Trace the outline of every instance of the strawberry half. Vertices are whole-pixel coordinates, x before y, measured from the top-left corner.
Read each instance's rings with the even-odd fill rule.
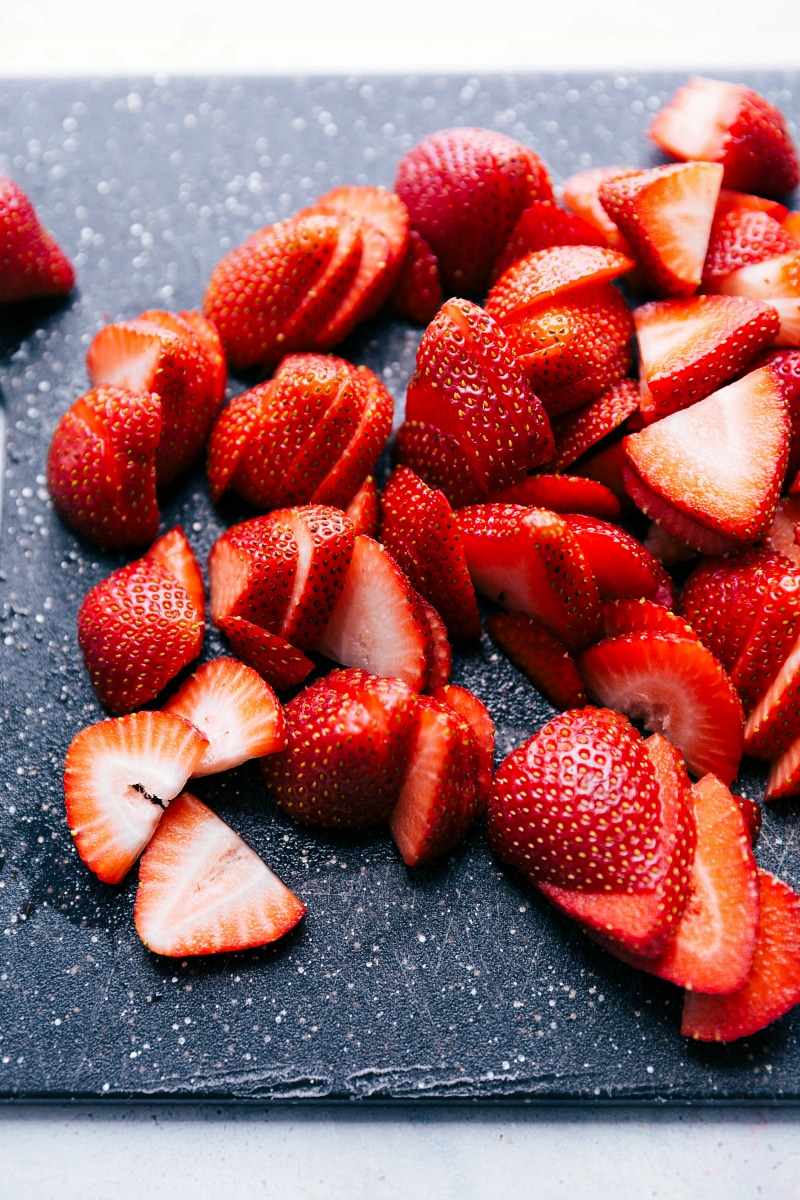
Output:
[[[797,243],[781,224],[780,220],[761,210],[747,209],[732,209],[720,215],[718,206],[709,241],[703,272],[704,289],[711,292],[718,291],[723,280],[732,273],[750,265],[761,263],[784,254],[797,252]]]
[[[34,298],[63,295],[71,290],[75,281],[74,271],[71,264],[52,236],[42,227],[31,201],[18,185],[9,178],[0,176],[0,262],[4,266],[0,275],[0,305]]]
[[[270,516],[276,527],[282,526],[289,530],[297,548],[297,562],[292,589],[278,634],[282,638],[301,649],[309,649],[317,644],[327,625],[344,585],[352,558],[355,536],[352,524],[346,514],[339,509],[321,505],[308,505],[274,511]]]
[[[143,943],[155,954],[176,957],[238,951],[270,943],[289,932],[305,914],[305,906],[227,824],[195,797],[185,792],[169,808],[141,860],[134,914],[136,930]]]
[[[147,711],[107,720],[80,730],[71,743],[66,756],[64,783],[67,821],[81,859],[103,882],[120,883],[147,844],[170,801],[178,795],[208,748],[208,739],[186,719],[166,713]]]
[[[504,247],[493,267],[492,276],[494,281],[510,266],[527,254],[554,246],[573,245],[586,245],[607,246],[605,235],[581,216],[559,207],[551,200],[537,200],[525,209],[512,230]]]
[[[272,689],[255,670],[232,658],[219,658],[201,665],[161,710],[185,718],[205,735],[209,743],[204,755],[192,773],[193,777],[218,773],[248,761],[284,749],[287,740],[283,711]]]
[[[471,461],[456,439],[428,422],[405,420],[397,432],[394,442],[394,456],[397,463],[407,466],[430,487],[441,491],[455,508],[486,499],[483,487],[473,473]]]
[[[211,617],[218,624],[228,617],[241,617],[278,635],[293,592],[298,559],[298,547],[290,528],[277,520],[271,514],[234,525],[219,537],[209,553],[208,565]]]

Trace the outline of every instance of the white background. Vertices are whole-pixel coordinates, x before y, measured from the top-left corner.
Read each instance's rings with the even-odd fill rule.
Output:
[[[725,1197],[800,1197],[800,1135],[795,1111],[610,1109],[588,1112],[548,1109],[322,1109],[99,1107],[10,1107],[0,1111],[0,1197],[126,1200],[154,1193],[191,1197],[388,1198],[415,1200],[509,1196],[558,1200]],[[250,74],[657,69],[703,70],[733,79],[738,67],[800,67],[800,3],[794,0],[640,2],[416,0],[280,0],[0,0],[0,77],[135,74]]]

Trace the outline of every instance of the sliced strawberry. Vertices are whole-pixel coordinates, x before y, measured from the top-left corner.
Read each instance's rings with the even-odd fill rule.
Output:
[[[436,609],[424,597],[420,597],[431,636],[431,648],[429,656],[428,673],[425,689],[430,693],[448,684],[452,668],[452,650],[446,625]]]
[[[390,817],[390,830],[406,866],[423,865],[447,854],[465,837],[476,816],[478,807],[478,757],[476,744],[469,723],[452,708],[427,695],[417,700],[415,735],[408,752],[405,775],[399,797]]]
[[[179,318],[191,328],[195,336],[200,342],[211,365],[215,386],[214,391],[220,405],[224,402],[227,379],[227,367],[223,345],[216,325],[198,310],[183,310],[178,314]],[[147,319],[153,319],[153,313],[142,314]]]
[[[607,247],[633,258],[630,247],[624,236],[606,212],[599,199],[599,188],[603,182],[628,174],[638,174],[638,168],[613,166],[602,166],[589,169],[570,176],[564,183],[562,189],[564,203],[575,213],[579,215],[601,233]]]
[[[759,368],[694,405],[627,437],[625,447],[629,460],[645,485],[695,522],[720,535],[745,541],[756,541],[772,522],[787,462],[790,422],[781,388],[768,368]]]
[[[736,777],[741,757],[744,721],[741,700],[717,659],[697,639],[650,632],[644,632],[609,638],[586,650],[578,664],[589,694],[602,704],[613,707],[644,723],[645,727],[662,733],[679,748],[690,770],[698,775],[712,773],[728,784]]]
[[[236,396],[222,411],[213,428],[209,437],[207,452],[207,478],[212,502],[217,503],[231,482],[243,453],[258,432],[266,400],[272,389],[272,381]]]
[[[717,282],[731,273],[749,265],[756,264],[789,252],[796,252],[797,244],[777,219],[763,211],[750,209],[733,209],[721,215],[717,212],[712,228],[703,271],[703,284],[708,290],[715,291]]]
[[[747,713],[764,694],[784,663],[800,633],[800,569],[793,567],[769,585],[761,599],[741,653],[730,672],[731,680],[739,692]]]
[[[469,724],[475,741],[478,757],[478,815],[484,810],[493,779],[495,747],[495,728],[491,715],[483,703],[469,690],[461,686],[449,684],[431,689],[432,698],[453,709]]]
[[[687,296],[695,292],[700,284],[712,224],[723,173],[717,164],[694,162],[653,168],[639,173],[607,180],[599,187],[599,197],[606,211],[625,236],[654,288],[662,295]]]
[[[791,191],[800,179],[797,154],[783,116],[779,109],[753,90],[743,85],[694,76],[685,85],[677,90],[668,105],[655,116],[649,130],[650,136],[663,151],[679,159],[700,159],[723,164],[725,187],[775,197]]]
[[[644,598],[632,599],[606,600],[601,607],[601,638],[612,638],[630,633],[649,632],[670,634],[683,638],[692,638],[696,636],[693,629],[678,615],[662,604]]]
[[[157,539],[143,557],[156,560],[182,584],[197,612],[199,619],[203,622],[205,614],[205,590],[201,570],[189,543],[181,527],[177,526]]]
[[[577,540],[586,561],[596,580],[601,599],[612,600],[641,597],[670,608],[675,607],[676,597],[674,584],[665,570],[641,543],[618,526],[584,514],[570,514],[564,518]]]
[[[784,754],[800,735],[800,654],[800,637],[789,650],[772,682],[749,714],[745,727],[745,752],[753,757],[770,761]]]
[[[367,537],[356,537],[349,571],[328,625],[316,649],[342,665],[361,668],[375,675],[401,679],[416,691],[422,691],[427,681],[431,648],[431,636],[421,599],[392,557],[380,544]]]
[[[154,953],[174,957],[238,951],[270,943],[289,932],[305,914],[305,906],[227,824],[195,797],[185,792],[170,806],[141,860],[134,915],[136,930],[143,943]]]
[[[270,516],[275,528],[288,529],[297,547],[297,562],[292,589],[278,633],[280,637],[303,650],[312,648],[319,641],[343,588],[351,560],[355,536],[352,523],[342,510],[324,505],[308,505],[274,511]]]
[[[775,306],[775,301],[780,298],[796,301],[800,295],[800,256],[797,245],[793,243],[790,250],[732,271],[721,277],[709,279],[707,289],[724,294],[765,300]]]
[[[278,636],[239,616],[230,616],[217,621],[218,625],[230,642],[236,654],[273,687],[279,690],[289,689],[303,682],[314,668],[314,663],[299,650]]]
[[[786,480],[792,481],[800,467],[800,349],[774,349],[764,353],[756,362],[756,366],[768,366],[779,383],[790,414],[791,430],[789,460],[787,466]]]
[[[660,853],[662,822],[658,775],[639,735],[624,716],[607,709],[583,708],[558,715],[507,757],[496,773],[488,807],[487,833],[494,852],[536,884],[549,883],[574,891],[644,892],[652,888],[665,872]]]
[[[396,315],[426,326],[432,321],[444,301],[436,256],[430,246],[417,230],[410,228],[406,254],[391,296],[391,303]]]
[[[541,891],[559,908],[578,921],[589,934],[608,948],[647,957],[658,957],[669,943],[680,920],[689,895],[691,871],[695,847],[695,825],[688,805],[689,783],[679,752],[657,733],[644,743],[646,754],[652,765],[658,785],[658,849],[654,867],[654,884],[645,890],[578,890],[544,882],[539,884]]]
[[[473,295],[484,292],[493,266],[521,212],[536,199],[552,199],[552,189],[546,168],[536,153],[502,133],[474,128],[454,128],[431,133],[403,156],[398,167],[394,188],[408,209],[411,227],[420,233],[437,257],[444,294]]]
[[[375,537],[377,533],[380,509],[376,482],[374,475],[368,475],[345,510],[354,527],[355,533]]]
[[[581,245],[608,246],[605,235],[581,216],[558,207],[552,200],[537,200],[524,210],[511,232],[505,245],[494,265],[492,272],[493,283],[505,270],[527,254],[554,246]]]
[[[75,278],[73,267],[53,237],[42,226],[30,200],[18,185],[10,179],[0,176],[0,262],[3,266],[0,282],[0,305],[33,298],[63,295],[73,289]]]
[[[555,708],[562,710],[580,707],[587,703],[583,681],[566,646],[539,622],[523,613],[492,613],[487,619],[487,631],[492,639],[518,669],[524,674]]]
[[[750,840],[751,846],[755,844],[761,830],[762,818],[762,807],[759,802],[746,796],[734,795],[735,800],[743,816]]]
[[[685,541],[670,533],[655,521],[652,521],[645,534],[642,545],[668,570],[682,563],[689,562],[697,558],[697,551]]]
[[[573,471],[579,471],[582,477],[600,484],[607,489],[616,499],[621,511],[635,511],[635,506],[625,487],[623,480],[623,470],[627,461],[622,440],[612,440],[601,449],[583,458],[573,467]],[[594,515],[611,520],[618,514],[592,510],[590,515]],[[587,509],[581,508],[573,511],[590,511]]]
[[[585,645],[593,639],[597,628],[600,600],[596,582],[577,541],[565,519],[551,512],[514,505],[493,504],[464,508],[459,513],[459,529],[470,575],[476,590],[510,612],[523,612],[541,622],[571,649]]]
[[[441,616],[451,637],[455,639],[477,639],[480,635],[480,623],[476,599],[459,537],[458,522],[444,494],[427,486],[408,467],[399,466],[391,476],[382,496],[380,538],[414,586]]]
[[[454,507],[480,502],[486,498],[483,488],[473,474],[470,460],[456,439],[427,422],[406,420],[397,432],[394,444],[395,459],[399,463],[408,467],[432,488],[441,490]]]
[[[686,992],[680,1033],[698,1040],[727,1042],[750,1036],[785,1014],[800,1001],[800,897],[786,884],[764,871],[759,871],[759,927],[750,973],[743,987],[729,995],[711,996],[696,992]]]
[[[101,702],[114,714],[130,712],[153,700],[173,678],[200,653],[203,636],[203,622],[184,587],[173,574],[154,559],[145,557],[118,569],[93,587],[83,600],[78,615],[78,641],[94,688]]]
[[[719,218],[732,211],[763,211],[780,222],[784,221],[788,213],[787,206],[777,201],[750,193],[735,190],[723,187],[720,192],[716,210],[715,219]]]
[[[203,757],[192,772],[193,777],[218,773],[248,761],[284,749],[287,739],[283,710],[272,688],[251,668],[233,658],[218,658],[202,665],[183,684],[162,710],[185,718],[205,735],[209,744]]]
[[[637,409],[639,402],[639,390],[637,382],[632,379],[622,379],[598,398],[553,419],[551,425],[555,442],[555,454],[548,466],[553,472],[560,472],[572,464],[595,445],[619,427]]]
[[[643,513],[661,526],[674,545],[688,547],[703,554],[717,556],[738,552],[741,548],[741,542],[713,530],[693,519],[673,504],[646,485],[631,465],[625,453],[625,460],[622,464],[621,474],[628,495]]]
[[[67,821],[81,859],[103,882],[120,883],[149,841],[169,802],[179,793],[206,751],[208,740],[198,729],[181,717],[159,712],[146,711],[104,721],[81,730],[73,739],[67,753],[64,776]]]
[[[713,775],[705,775],[690,791],[697,836],[688,900],[673,937],[663,955],[655,959],[621,955],[630,964],[692,991],[713,994],[725,994],[737,991],[745,984],[751,968],[759,921],[758,872],[751,848],[749,831],[736,797]]]
[[[47,485],[55,505],[64,520],[82,536],[104,548],[129,548],[150,542],[158,533],[159,516],[156,492],[156,455],[161,429],[161,400],[154,394],[137,393],[105,385],[80,397],[60,419],[50,444],[47,461]]]
[[[285,708],[289,743],[285,750],[260,761],[265,781],[282,809],[301,823],[319,826],[345,828],[364,828],[386,821],[397,802],[416,725],[417,698],[413,690],[396,678],[376,679],[360,669],[334,672],[295,697]]]
[[[373,470],[391,434],[394,409],[394,402],[387,388],[369,368],[361,366],[354,371],[362,389],[363,403],[358,422],[349,440],[311,496],[312,502],[344,507],[369,472]]]
[[[477,482],[484,493],[518,482],[528,470],[550,458],[553,446],[549,422],[539,401],[523,378],[505,334],[484,310],[469,301],[454,299],[447,302],[423,335],[406,400],[406,420],[427,422],[457,441]]]
[[[608,283],[621,276],[635,264],[624,255],[600,246],[555,246],[526,255],[505,271],[492,288],[487,298],[486,309],[503,327],[529,314],[536,308],[550,305],[556,296],[560,301],[575,290],[584,290],[587,286]]]
[[[620,504],[616,497],[604,484],[583,477],[558,474],[538,474],[528,476],[520,483],[492,494],[489,499],[490,503],[518,504],[532,507],[545,508],[557,513],[585,513],[609,520],[619,516]]]
[[[777,756],[770,766],[764,791],[764,802],[792,798],[800,794],[800,738],[795,738],[781,754]]]
[[[227,617],[242,617],[274,633],[279,633],[293,593],[298,559],[298,547],[290,528],[268,515],[233,526],[217,539],[210,552],[208,562],[211,617],[218,624]]]
[[[646,389],[642,402],[642,411],[648,423],[704,399],[743,370],[763,348],[772,343],[781,325],[777,313],[767,304],[735,297],[701,296],[682,300],[655,301],[634,310],[642,376]]]

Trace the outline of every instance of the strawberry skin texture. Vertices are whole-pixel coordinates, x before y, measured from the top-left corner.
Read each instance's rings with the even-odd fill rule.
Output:
[[[120,714],[139,708],[157,696],[171,679],[200,653],[203,635],[203,623],[186,590],[175,576],[153,559],[143,558],[117,570],[92,588],[84,599],[78,614],[78,641],[94,688],[101,702],[113,713]]]
[[[655,771],[641,738],[624,716],[608,709],[585,708],[566,712],[556,717],[505,759],[496,773],[487,811],[487,833],[494,853],[536,884],[547,883],[577,891],[646,891],[657,881],[660,822],[659,786]]]
[[[289,529],[298,549],[298,559],[292,589],[279,631],[281,637],[301,649],[309,649],[316,645],[323,634],[345,583],[354,549],[355,533],[349,518],[339,509],[321,505],[308,505],[273,511],[271,518],[274,524]]]
[[[31,201],[18,185],[8,177],[0,177],[0,305],[35,298],[63,295],[71,290],[75,281],[75,274],[71,264],[52,236],[42,227]]]
[[[711,292],[717,291],[720,281],[733,272],[797,250],[797,243],[776,219],[764,211],[748,209],[734,209],[716,217],[712,228],[703,271],[703,284],[705,289]]]
[[[391,298],[392,308],[398,316],[425,326],[432,321],[444,301],[436,256],[418,230],[410,229],[407,250]]]
[[[265,681],[278,690],[288,689],[303,683],[314,668],[314,663],[299,650],[278,636],[241,617],[232,616],[218,620],[217,624],[228,639],[237,656],[256,671]]]
[[[566,646],[537,621],[523,613],[499,613],[491,613],[486,620],[487,631],[494,642],[556,709],[565,710],[584,706],[587,702],[583,681]]]
[[[478,754],[478,811],[482,813],[485,808],[494,773],[495,736],[494,722],[486,707],[471,691],[458,685],[448,684],[431,689],[430,694],[432,698],[453,709],[468,722],[472,731]]]
[[[489,293],[486,304],[487,311],[504,327],[556,299],[563,300],[569,293],[610,282],[622,275],[635,264],[624,255],[601,247],[583,246],[555,246],[525,255],[502,274]]]
[[[429,422],[405,420],[394,438],[394,458],[396,463],[408,467],[431,488],[441,491],[453,507],[459,508],[465,505],[482,502],[486,497],[483,487],[473,473],[471,461],[456,439]]]
[[[184,587],[201,621],[205,619],[205,590],[201,570],[189,543],[181,527],[177,526],[157,539],[145,553],[144,558],[153,559],[171,573]]]
[[[211,617],[218,624],[228,617],[241,617],[275,634],[279,634],[294,589],[298,558],[298,547],[291,530],[270,514],[243,522],[230,528],[217,539],[209,554],[208,565]]]
[[[425,689],[430,695],[436,690],[448,685],[452,668],[452,649],[446,626],[438,612],[424,597],[420,596],[424,613],[431,637],[431,646],[428,656],[428,668]]]
[[[489,503],[506,503],[546,509],[559,514],[583,513],[607,520],[613,520],[619,517],[621,509],[620,502],[610,489],[598,481],[575,475],[541,473],[529,476],[519,484],[492,494],[489,498]]]
[[[60,419],[50,444],[47,461],[47,485],[55,505],[64,520],[83,537],[105,549],[123,549],[144,545],[157,536],[159,517],[156,489],[156,454],[161,432],[161,400],[153,393],[136,393],[118,387],[102,386],[81,396]]]
[[[554,418],[551,423],[555,444],[555,455],[547,467],[554,472],[562,472],[596,444],[613,432],[635,412],[639,403],[639,387],[635,380],[626,378],[619,381],[596,399]]]
[[[743,987],[729,995],[711,996],[696,992],[686,992],[680,1033],[684,1036],[707,1042],[729,1042],[754,1034],[785,1014],[800,1001],[800,897],[786,884],[764,871],[759,871],[759,927],[750,973]]]
[[[273,942],[293,929],[305,913],[305,906],[227,824],[195,797],[185,792],[169,806],[141,861],[133,921],[140,939],[153,953],[174,957],[239,951]]]
[[[408,209],[411,227],[421,234],[437,258],[444,294],[477,295],[486,289],[493,265],[520,215],[534,200],[554,198],[546,167],[535,153],[504,134],[468,127],[442,130],[429,135],[400,159],[394,188]]]
[[[639,541],[616,525],[584,514],[567,514],[565,519],[571,532],[576,538],[586,561],[594,576],[602,600],[641,598],[653,601],[668,608],[674,608],[676,601],[675,587],[670,577],[664,569]]]
[[[67,752],[64,775],[66,818],[80,857],[102,881],[119,884],[147,844],[170,801],[179,793],[208,747],[208,739],[186,719],[165,713],[146,711],[107,720],[82,729],[72,741]]]
[[[374,475],[368,475],[355,494],[345,510],[353,524],[356,535],[363,534],[374,538],[377,534],[380,516],[380,503]]]
[[[394,414],[394,400],[382,381],[366,366],[359,366],[355,372],[362,394],[362,404],[357,424],[349,440],[311,496],[311,502],[344,508],[365,479],[374,468],[391,434]]]
[[[605,235],[581,216],[561,208],[548,199],[534,202],[521,214],[493,268],[493,282],[506,270],[525,255],[553,246],[574,245],[586,245],[607,246]]]

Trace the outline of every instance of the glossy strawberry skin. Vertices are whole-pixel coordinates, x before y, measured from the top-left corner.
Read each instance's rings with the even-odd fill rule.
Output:
[[[587,699],[583,682],[573,659],[564,643],[533,618],[523,613],[491,613],[486,620],[487,630],[491,638],[510,660],[534,685],[554,707],[563,711],[586,705]]]
[[[411,228],[407,249],[391,298],[392,308],[398,316],[426,326],[433,320],[443,302],[443,297],[437,259],[431,248],[419,232]]]
[[[41,225],[30,199],[16,183],[8,178],[0,176],[0,263],[4,264],[0,278],[0,305],[35,298],[64,295],[73,288],[75,280],[73,267],[54,239]]]

